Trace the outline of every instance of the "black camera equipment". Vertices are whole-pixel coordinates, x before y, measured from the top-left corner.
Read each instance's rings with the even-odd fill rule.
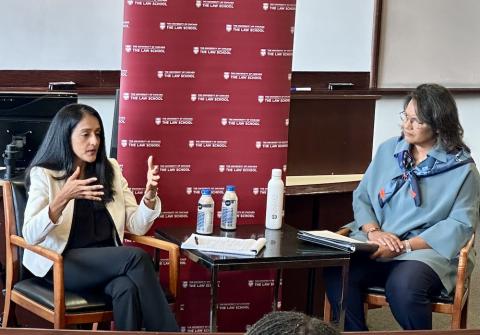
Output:
[[[26,142],[26,134],[20,135],[12,135],[12,142],[6,146],[5,152],[1,155],[4,157],[5,170],[4,179],[11,179],[17,176],[22,174],[26,167],[24,165],[24,149]]]

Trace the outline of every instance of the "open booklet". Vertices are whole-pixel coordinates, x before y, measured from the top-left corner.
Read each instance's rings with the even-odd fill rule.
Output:
[[[378,249],[377,245],[347,237],[327,230],[321,230],[317,231],[298,231],[298,238],[302,240],[337,249],[353,252],[357,251],[374,252]]]
[[[186,249],[202,250],[207,252],[254,256],[259,254],[267,242],[265,238],[253,239],[244,239],[202,235],[192,234],[186,241],[181,244],[181,248]]]

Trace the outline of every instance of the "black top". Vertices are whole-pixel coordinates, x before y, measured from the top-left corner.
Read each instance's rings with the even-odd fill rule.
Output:
[[[97,247],[115,246],[114,235],[115,230],[113,222],[104,204],[96,201],[81,199],[75,199],[74,208],[73,220],[68,242],[65,251],[69,249]]]

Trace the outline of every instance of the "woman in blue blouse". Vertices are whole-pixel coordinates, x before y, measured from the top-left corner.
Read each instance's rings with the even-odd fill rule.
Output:
[[[351,263],[346,301],[345,330],[367,330],[363,306],[363,295],[366,287],[375,285],[384,287],[393,314],[399,324],[405,329],[432,329],[432,317],[430,296],[443,292],[448,293],[454,289],[459,252],[474,232],[479,218],[480,196],[480,177],[467,146],[463,141],[463,129],[459,122],[457,107],[453,97],[446,88],[435,84],[424,84],[419,86],[407,97],[401,117],[401,136],[387,140],[379,147],[360,184],[353,194],[354,222],[348,225],[351,230],[351,237],[377,244],[379,249],[369,257],[355,254]],[[330,301],[338,301],[339,288],[333,271],[327,271],[327,293]],[[334,314],[338,308],[333,303]]]

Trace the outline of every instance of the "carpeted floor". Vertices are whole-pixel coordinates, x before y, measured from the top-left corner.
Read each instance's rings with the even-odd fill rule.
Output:
[[[467,327],[480,330],[480,284],[479,286],[480,278],[480,252],[478,246],[480,246],[479,235],[477,233],[475,245],[477,246],[477,256],[476,263],[477,265],[472,274],[468,309],[469,307]],[[368,313],[367,323],[370,330],[402,330],[391,314],[389,308],[381,308],[379,309],[370,310]],[[433,329],[449,329],[450,327],[451,319],[449,315],[444,314],[434,313],[433,320]]]

